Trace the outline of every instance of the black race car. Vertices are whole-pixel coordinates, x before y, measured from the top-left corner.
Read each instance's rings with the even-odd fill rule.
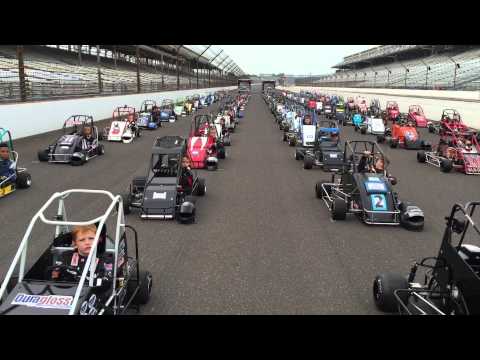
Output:
[[[103,155],[105,153],[104,146],[99,143],[99,135],[97,127],[93,124],[93,117],[88,115],[73,115],[65,121],[63,128],[63,135],[47,148],[38,152],[38,157],[39,161],[54,163],[69,163],[75,166],[82,165],[94,157]]]
[[[373,295],[376,306],[382,311],[413,315],[480,315],[480,229],[478,225],[478,215],[474,213],[480,202],[470,202],[465,205],[455,204],[446,220],[446,226],[438,255],[434,257],[428,257],[414,263],[408,276],[395,273],[383,273],[376,276],[373,285]],[[422,283],[416,281],[416,279],[424,279]]]
[[[315,187],[316,196],[324,201],[330,211],[333,220],[345,220],[348,213],[357,215],[364,223],[374,225],[401,225],[410,230],[422,230],[424,225],[424,215],[422,210],[416,206],[399,200],[397,193],[392,189],[397,180],[390,176],[387,171],[388,161],[380,148],[375,142],[365,141],[346,141],[343,159],[344,164],[338,175],[333,174],[330,182],[318,182]]]
[[[152,154],[146,176],[134,178],[130,187],[129,193],[123,196],[124,213],[128,215],[133,207],[141,210],[140,217],[144,219],[176,219],[183,223],[191,223],[195,221],[195,196],[203,196],[206,192],[205,180],[198,177],[194,169],[187,172],[182,168],[182,158],[187,156],[186,145],[186,140],[178,136],[164,136],[156,139],[152,150]]]
[[[125,224],[121,197],[102,190],[69,190],[54,194],[34,217],[26,232],[0,288],[0,315],[115,315],[126,314],[129,309],[140,310],[140,306],[149,302],[152,286],[152,276],[149,272],[140,270],[137,233],[133,227]],[[85,225],[96,225],[97,230],[88,257],[79,261],[78,251],[72,246],[72,233],[70,227],[72,223],[66,213],[66,208],[76,207],[65,203],[78,195],[98,198],[101,194],[110,201],[103,214],[96,218],[82,222]],[[55,226],[54,239],[38,259],[31,262],[25,256],[36,253],[28,248],[32,241],[37,242],[41,239],[33,235],[33,227],[39,223],[48,226]],[[53,203],[58,203],[56,216],[52,219],[45,213]],[[115,225],[111,232],[107,232],[106,222]],[[26,263],[34,263],[28,269]]]
[[[340,144],[338,124],[334,127],[324,128],[320,127],[317,133],[314,147],[306,150],[303,157],[304,163],[304,169],[311,170],[315,165],[321,168],[325,171],[329,171],[334,172],[339,171],[343,168],[344,160],[344,151]],[[335,122],[327,120],[328,121],[323,120],[322,123],[329,122]],[[296,155],[296,159],[301,157]]]

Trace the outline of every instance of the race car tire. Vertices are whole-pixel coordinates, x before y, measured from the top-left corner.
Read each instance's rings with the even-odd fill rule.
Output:
[[[140,271],[139,276],[139,280],[140,282],[138,292],[132,300],[132,304],[137,305],[143,305],[147,304],[150,298],[153,282],[152,274],[147,271]],[[130,297],[137,286],[136,272],[134,270],[127,286],[127,293]]]
[[[377,135],[377,143],[384,143],[385,141],[385,136],[383,135]]]
[[[97,151],[97,155],[101,156],[105,154],[105,150],[104,146],[100,144],[99,146],[98,144]]]
[[[131,202],[131,198],[130,194],[124,194],[122,195],[123,205],[123,211],[125,215],[127,215],[131,213],[131,206],[130,208]]]
[[[102,133],[99,133],[98,136],[98,141],[103,141],[104,139],[104,137]]]
[[[287,140],[287,136],[285,132],[283,135],[283,142],[286,142]]]
[[[431,151],[432,147],[432,146],[429,142],[422,140],[422,143],[421,144],[423,149]]]
[[[354,126],[354,131],[357,132],[358,132],[358,128],[355,124]]]
[[[84,164],[85,162],[85,160],[76,158],[72,158],[70,163],[71,163],[72,166],[80,166]]]
[[[418,151],[417,154],[417,161],[420,163],[425,163],[426,161],[426,156],[425,151],[421,150],[423,151]]]
[[[430,125],[429,127],[428,125],[428,129],[429,133],[434,133],[435,131],[435,130],[434,126]]]
[[[206,188],[205,179],[202,178],[198,178],[198,184],[194,195],[199,196],[204,196],[206,193]]]
[[[293,137],[289,139],[289,145],[290,147],[294,147],[296,144],[296,139]]]
[[[366,130],[368,130],[364,127],[361,127],[360,129],[360,133],[364,135],[366,134]]]
[[[218,149],[218,158],[221,159],[225,159],[226,157],[226,153],[224,148],[222,147]]]
[[[228,135],[228,137],[225,137],[223,142],[224,146],[231,146],[231,139]]]
[[[142,130],[139,128],[136,133],[137,138],[138,137],[141,137],[142,135]]]
[[[390,143],[390,147],[393,148],[397,148],[398,146],[398,139],[391,139]]]
[[[424,222],[423,218],[421,219],[408,219],[404,218],[401,214],[400,218],[400,222],[403,227],[408,230],[413,231],[422,231],[424,227]]]
[[[38,160],[41,162],[45,162],[49,160],[49,150],[41,150],[39,151],[38,152]]]
[[[31,175],[28,173],[24,171],[23,172],[17,173],[16,182],[17,186],[20,188],[28,188],[30,187],[32,182],[31,179]]]
[[[323,194],[322,185],[325,183],[321,182],[317,182],[315,185],[315,189],[316,197],[321,199],[323,198]]]
[[[304,157],[304,169],[307,169],[308,170],[313,168],[313,162],[314,162],[312,158],[308,156],[309,157]]]
[[[346,219],[347,209],[347,205],[345,201],[341,199],[335,198],[332,205],[331,215],[333,220],[344,220]]]
[[[303,156],[302,155],[297,149],[295,152],[294,158],[295,156],[295,160],[301,160]]]
[[[395,313],[398,309],[398,302],[394,294],[395,291],[399,289],[408,289],[409,287],[407,280],[404,276],[393,273],[384,273],[376,276],[373,283],[373,296],[376,307],[380,310],[387,313]],[[408,295],[406,294],[399,294],[400,298],[405,302]]]
[[[440,164],[440,170],[445,173],[449,173],[452,170],[453,166],[453,162],[449,159],[441,159]]]

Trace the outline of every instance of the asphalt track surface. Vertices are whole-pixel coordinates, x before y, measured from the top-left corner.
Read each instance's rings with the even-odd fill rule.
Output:
[[[414,202],[425,211],[426,220],[424,232],[411,232],[399,227],[367,226],[350,216],[346,221],[333,222],[322,200],[315,198],[314,182],[331,177],[320,169],[304,170],[303,163],[294,160],[294,149],[281,141],[281,134],[260,94],[254,93],[248,104],[245,117],[233,135],[226,161],[222,159],[217,172],[198,171],[207,182],[207,195],[197,201],[197,223],[192,225],[182,225],[173,221],[140,220],[136,212],[128,216],[127,223],[135,227],[139,233],[141,266],[153,274],[153,293],[149,304],[143,307],[142,314],[378,314],[372,299],[372,282],[375,275],[383,271],[407,273],[413,260],[437,254],[444,228],[444,219],[454,203],[478,200],[478,177],[458,173],[442,174],[438,168],[417,163],[416,152],[382,146],[392,163],[389,171],[398,178],[397,190],[402,199]],[[0,274],[4,275],[33,215],[54,192],[73,188],[104,189],[117,194],[125,192],[132,178],[145,173],[154,137],[162,135],[187,135],[190,125],[190,116],[152,132],[144,131],[142,137],[131,144],[105,143],[106,154],[81,167],[40,163],[36,159],[36,151],[54,140],[56,134],[51,133],[19,140],[14,144],[21,157],[20,164],[28,167],[33,179],[32,188],[19,191],[0,201]],[[88,201],[77,199],[74,220],[84,220],[98,214],[106,202],[92,197]],[[36,233],[29,256],[34,257],[44,250],[53,237],[53,229],[42,225]],[[375,139],[371,136],[356,134],[350,126],[341,135],[343,139]],[[426,139],[435,140],[435,136],[422,131]]]

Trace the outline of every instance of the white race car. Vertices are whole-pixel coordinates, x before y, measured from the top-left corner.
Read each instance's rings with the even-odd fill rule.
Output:
[[[365,117],[365,121],[363,123],[360,128],[360,132],[363,134],[369,134],[376,135],[377,137],[377,142],[382,142],[385,140],[386,130],[384,122],[382,118],[377,118],[371,115],[369,115]]]
[[[112,117],[112,121],[109,127],[104,128],[104,137],[106,137],[108,141],[116,141],[126,143],[131,143],[135,137],[141,137],[141,129],[137,126],[136,121],[137,114],[134,107],[130,107],[126,106],[116,108],[113,113]]]

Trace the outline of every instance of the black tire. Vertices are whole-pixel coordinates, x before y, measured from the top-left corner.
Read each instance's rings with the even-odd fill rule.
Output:
[[[70,164],[73,166],[80,166],[84,164],[84,160],[82,159],[73,159],[72,157]]]
[[[325,183],[321,182],[317,182],[315,185],[315,193],[317,198],[323,199],[323,194],[322,185]]]
[[[384,274],[377,275],[373,283],[373,295],[375,304],[379,310],[384,312],[391,313],[398,311],[398,302],[394,295],[394,291],[400,289],[408,289],[409,287],[407,280],[405,277],[398,274],[390,273],[382,273]],[[401,298],[404,302],[406,300],[406,296],[401,296]]]
[[[333,201],[332,207],[331,214],[333,220],[344,220],[346,219],[347,209],[347,204],[343,199],[335,198]]]
[[[131,198],[130,194],[124,194],[122,195],[123,205],[123,210],[125,215],[127,215],[131,213],[131,206],[130,208],[131,202]]]
[[[361,127],[360,129],[360,133],[364,135],[366,134],[366,130],[368,130],[364,127]]]
[[[46,150],[42,150],[38,151],[38,160],[41,162],[45,162],[49,160],[49,151],[47,148]]]
[[[206,188],[205,179],[201,178],[198,178],[198,184],[194,195],[200,196],[204,196],[206,192]]]
[[[101,143],[99,146],[98,144],[97,151],[97,155],[101,156],[105,154],[105,150],[103,145]]]
[[[287,140],[287,136],[285,132],[283,135],[283,142],[286,142]]]
[[[140,282],[138,291],[132,301],[132,304],[137,305],[143,305],[147,304],[150,298],[152,286],[153,282],[151,273],[147,271],[140,271],[139,278]],[[137,280],[134,272],[131,279],[129,280],[127,292],[131,295],[137,286]]]
[[[224,148],[222,146],[220,149],[219,147],[217,154],[219,159],[225,159],[226,157],[226,153]]]
[[[308,169],[308,170],[313,168],[313,159],[310,157],[308,156],[304,158],[304,169]]]
[[[31,176],[28,172],[24,171],[23,172],[17,173],[16,183],[19,189],[20,188],[28,188],[30,187],[32,182],[31,180]]]
[[[292,138],[290,138],[289,142],[289,146],[292,147],[294,147],[296,145],[296,141],[294,137]]]
[[[302,154],[297,150],[295,150],[295,156],[294,156],[297,161],[302,159]]]
[[[380,143],[384,143],[385,141],[385,136],[383,135],[377,135],[377,142]]]
[[[218,166],[216,163],[212,165],[207,165],[207,170],[210,171],[216,171],[218,167]]]
[[[98,136],[98,141],[103,141],[104,139],[103,133],[99,133]]]
[[[435,128],[433,126],[429,126],[428,129],[429,133],[434,133],[435,132]]]
[[[397,148],[398,146],[398,139],[391,139],[390,143],[390,147],[393,148]]]
[[[440,170],[445,173],[449,173],[452,170],[453,166],[453,162],[449,159],[441,159],[440,162]]]
[[[418,151],[417,154],[417,161],[420,163],[425,163],[426,161],[426,156],[425,151],[421,150],[423,151]]]

